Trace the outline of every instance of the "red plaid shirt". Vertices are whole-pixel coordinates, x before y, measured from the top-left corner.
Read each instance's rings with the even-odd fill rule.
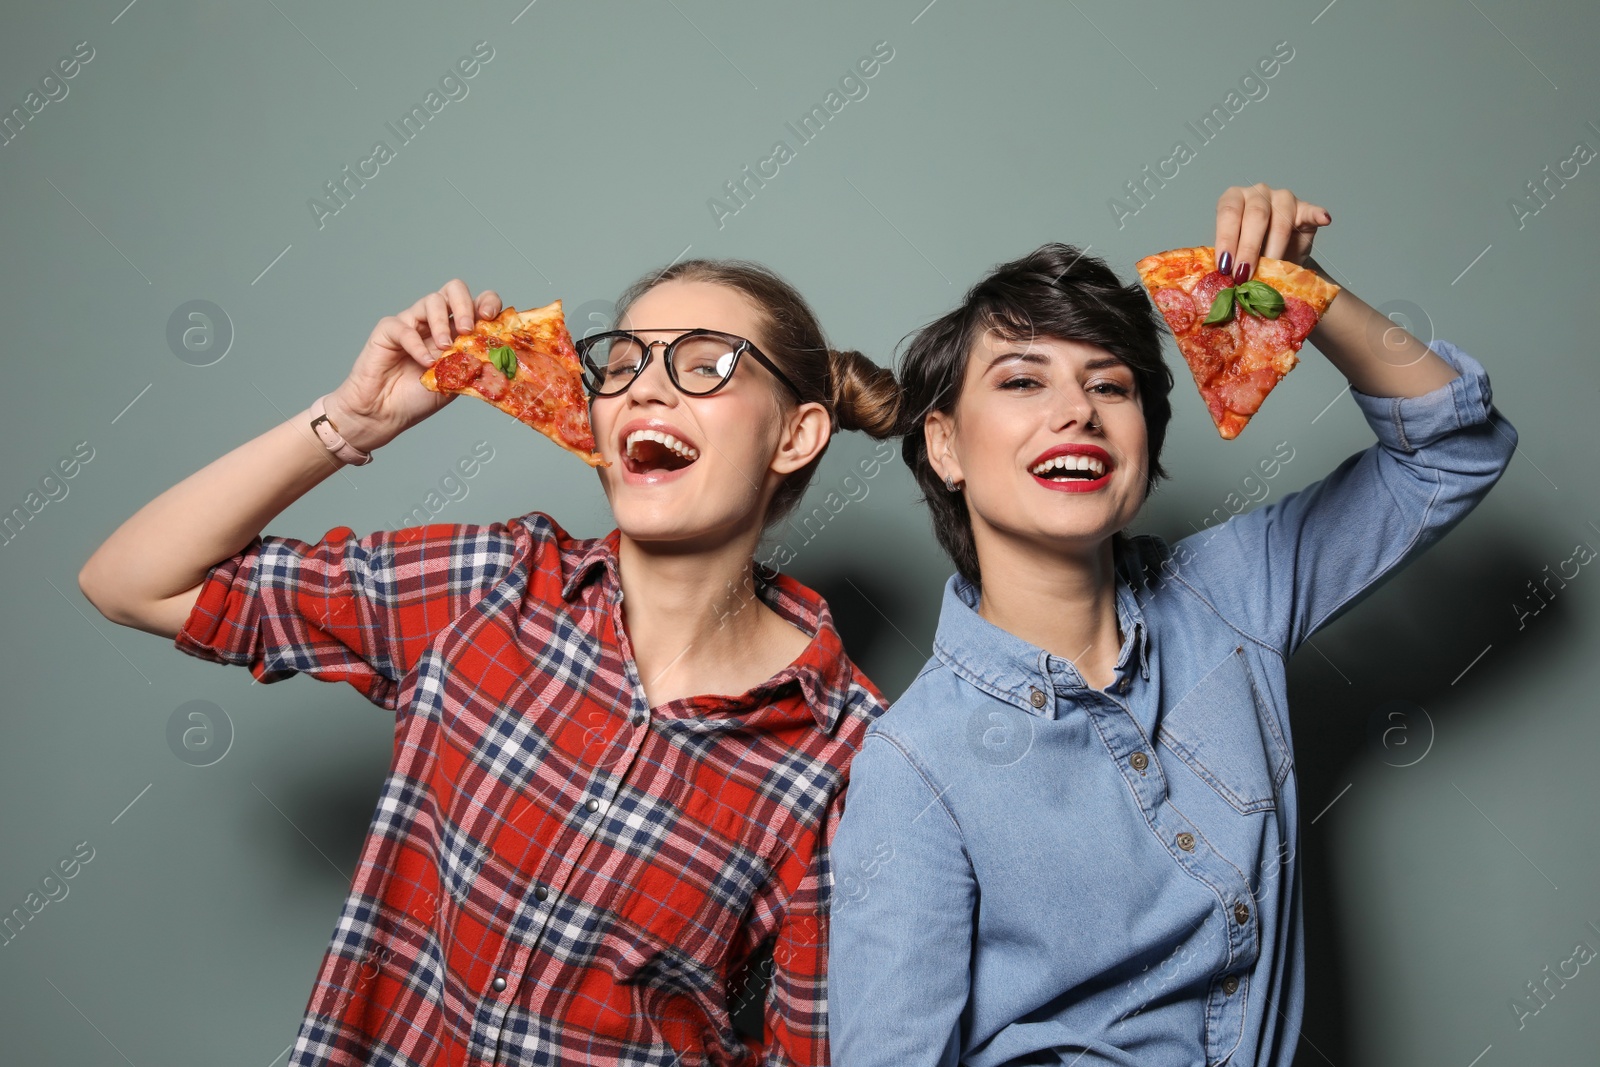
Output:
[[[621,617],[615,530],[604,538],[574,539],[548,516],[537,511],[501,524],[415,527],[358,538],[341,525],[317,543],[263,536],[212,569],[175,646],[201,658],[247,666],[262,683],[301,673],[350,684],[396,715],[393,762],[289,1062],[294,1067],[329,1064],[824,1064],[828,1061],[826,983],[829,847],[843,805],[848,764],[884,699],[847,657],[823,599],[784,574],[757,588],[765,604],[813,637],[802,656],[763,684],[739,696],[699,696],[648,706]],[[728,1006],[755,979],[750,954],[775,938],[761,1042],[734,1030]]]

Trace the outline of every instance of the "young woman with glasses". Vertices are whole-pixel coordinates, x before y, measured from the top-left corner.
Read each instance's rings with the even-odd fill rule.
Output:
[[[848,659],[823,599],[789,577],[755,571],[757,541],[798,502],[838,428],[886,436],[896,423],[894,376],[857,353],[830,350],[807,303],[775,273],[746,262],[691,260],[645,276],[621,296],[619,330],[581,341],[596,445],[611,465],[597,470],[617,524],[605,537],[576,539],[541,511],[490,524],[430,525],[358,536],[340,525],[315,544],[257,531],[346,461],[359,462],[454,399],[423,388],[418,376],[457,335],[502,309],[498,295],[454,281],[377,325],[343,384],[297,416],[222,456],[134,513],[85,563],[79,585],[108,619],[170,638],[186,653],[247,668],[263,683],[300,673],[350,684],[395,715],[394,758],[289,1062],[294,1067],[332,1062],[827,1062],[825,946],[828,844],[840,813],[848,763],[883,697]],[[735,1028],[729,1007],[769,979],[761,1037]],[[311,424],[322,417],[338,437],[319,439]],[[770,974],[751,964],[770,945]]]
[[[995,269],[952,311],[915,335],[902,366],[904,454],[932,508],[936,534],[958,569],[946,584],[931,659],[908,690],[873,724],[853,764],[845,814],[835,842],[829,1004],[837,1066],[1289,1064],[1297,1048],[1305,992],[1298,842],[1300,814],[1285,695],[1285,663],[1297,648],[1460,522],[1500,478],[1517,443],[1514,429],[1492,406],[1484,367],[1446,340],[1423,344],[1344,288],[1309,337],[1341,373],[1378,440],[1305,488],[1169,545],[1156,535],[1124,535],[1159,478],[1172,384],[1151,299],[1079,249],[1055,243]],[[1314,233],[1332,217],[1285,189],[1231,187],[1219,199],[1215,235],[1221,269],[1244,282],[1262,254],[1324,273],[1309,256]]]

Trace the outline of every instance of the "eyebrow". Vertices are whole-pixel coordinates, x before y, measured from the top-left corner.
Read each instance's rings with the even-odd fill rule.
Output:
[[[1022,352],[1004,352],[990,361],[987,369],[992,369],[1002,363],[1009,361],[1019,361],[1048,366],[1050,359],[1046,354],[1034,351]],[[1093,359],[1084,364],[1084,370],[1094,370],[1115,367],[1127,367],[1126,362],[1118,358],[1106,356]]]

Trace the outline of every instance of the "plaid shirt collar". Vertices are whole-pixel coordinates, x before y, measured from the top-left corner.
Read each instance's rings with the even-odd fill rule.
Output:
[[[748,691],[744,696],[753,702],[776,694],[796,681],[805,693],[805,702],[825,733],[832,735],[850,693],[850,679],[845,651],[825,600],[809,588],[781,572],[770,580],[763,580],[757,572],[757,591],[763,602],[777,614],[812,637],[800,656],[776,675]],[[619,603],[622,597],[618,557],[620,530],[616,528],[595,541],[577,560],[562,586],[562,597],[570,602],[600,568],[603,593],[611,603]]]

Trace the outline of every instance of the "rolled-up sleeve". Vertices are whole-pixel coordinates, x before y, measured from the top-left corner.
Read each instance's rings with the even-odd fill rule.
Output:
[[[1377,437],[1376,444],[1347,458],[1325,477],[1274,502],[1177,541],[1173,548],[1176,572],[1244,630],[1290,655],[1311,635],[1371,594],[1382,580],[1437,542],[1478,504],[1504,473],[1517,446],[1517,432],[1493,405],[1488,375],[1477,361],[1449,341],[1435,339],[1429,347],[1458,371],[1458,378],[1416,397],[1374,397],[1353,388],[1349,391]]]
[[[961,1052],[961,1018],[969,993],[976,882],[960,830],[930,783],[895,740],[870,730],[851,765],[851,782],[833,852],[835,884],[830,907],[828,1016],[833,1065],[840,1067],[955,1065]]]
[[[348,682],[373,703],[395,711],[400,683],[430,641],[507,572],[516,554],[512,531],[502,523],[488,526],[435,525],[377,532],[358,538],[348,526],[334,527],[316,544],[288,537],[257,536],[240,553],[213,566],[173,644],[182,652],[218,663],[246,666],[257,679],[268,684],[301,672],[327,682]]]

